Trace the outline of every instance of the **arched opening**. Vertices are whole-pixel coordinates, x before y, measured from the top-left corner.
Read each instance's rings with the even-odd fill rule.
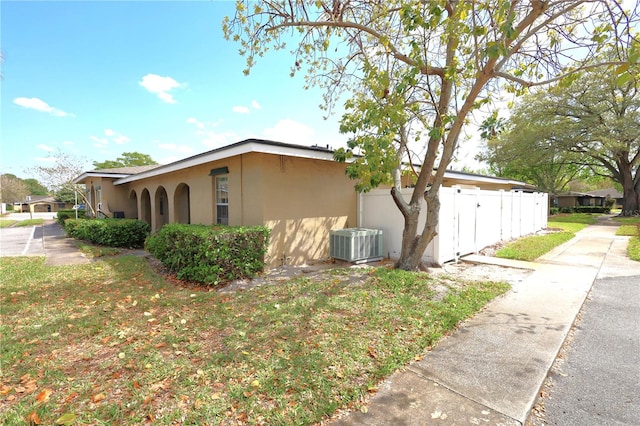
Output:
[[[128,214],[126,215],[131,218],[138,218],[139,214],[137,210],[137,195],[134,189],[130,191],[127,207]]]
[[[140,207],[139,218],[144,221],[151,225],[151,202],[150,195],[149,191],[145,188],[141,194]]]
[[[168,196],[166,191],[164,187],[160,186],[156,191],[154,199],[155,213],[155,222],[156,230],[160,228],[169,222],[168,201]]]
[[[189,186],[181,182],[176,189],[174,197],[174,202],[175,220],[177,223],[181,223],[190,224],[190,193]]]

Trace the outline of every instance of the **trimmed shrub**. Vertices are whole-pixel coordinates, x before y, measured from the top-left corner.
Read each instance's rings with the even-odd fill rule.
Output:
[[[264,269],[264,258],[269,242],[270,230],[264,226],[252,227],[241,227],[171,224],[164,226],[157,232],[146,239],[145,248],[166,267],[177,274],[178,278],[214,286],[224,281],[253,277]]]
[[[56,216],[56,220],[60,225],[65,226],[65,221],[68,219],[76,219],[76,210],[67,209],[69,210],[59,210]],[[86,210],[78,210],[78,219],[86,217]]]
[[[576,213],[606,213],[606,214],[610,213],[610,208],[603,206],[578,206],[574,209]]]
[[[67,219],[65,222],[65,230],[69,236],[96,244],[114,247],[125,247],[134,248],[143,247],[145,240],[149,234],[150,230],[149,224],[144,221],[133,219],[108,219]]]
[[[551,215],[555,215],[559,214],[560,210],[558,207],[551,207],[549,210],[549,214]]]

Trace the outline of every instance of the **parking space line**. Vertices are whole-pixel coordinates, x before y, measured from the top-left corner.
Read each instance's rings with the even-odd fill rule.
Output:
[[[32,241],[35,234],[36,226],[33,226],[32,229],[31,234],[28,239],[24,249],[22,253],[22,256],[25,256],[29,249]]]

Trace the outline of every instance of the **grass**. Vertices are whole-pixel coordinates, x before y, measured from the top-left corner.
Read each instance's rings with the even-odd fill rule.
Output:
[[[576,233],[587,226],[597,222],[596,217],[590,214],[580,213],[578,214],[554,215],[548,223],[548,228],[556,229],[560,229],[561,232],[529,236],[518,239],[508,244],[496,252],[496,257],[529,261],[532,261],[545,254],[554,248],[572,239]]]
[[[10,227],[17,223],[19,221],[7,219],[0,219],[0,228],[5,228]]]
[[[640,217],[620,217],[613,219],[621,223],[621,225],[617,231],[616,235],[630,236],[632,237],[629,241],[627,251],[629,258],[636,261],[640,261]]]
[[[3,291],[0,297],[0,362],[3,370],[0,385],[0,424],[54,423],[64,415],[79,424],[313,424],[331,416],[338,408],[359,409],[384,377],[422,356],[436,341],[495,297],[508,289],[508,284],[487,282],[452,283],[422,274],[384,269],[360,271],[360,277],[347,269],[335,269],[319,277],[309,276],[229,294],[172,284],[153,272],[145,260],[131,256],[117,256],[86,265],[45,267],[43,258],[0,258]]]
[[[122,250],[118,248],[113,247],[101,246],[90,244],[82,241],[76,240],[76,244],[81,252],[85,254],[89,258],[95,258],[109,256],[113,256],[121,254]]]
[[[37,219],[28,219],[20,221],[19,222],[16,226],[25,227],[30,226],[41,225],[44,223],[44,219],[39,218]]]

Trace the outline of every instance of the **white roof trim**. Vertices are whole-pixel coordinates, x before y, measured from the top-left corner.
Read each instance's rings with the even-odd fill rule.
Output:
[[[253,152],[278,155],[283,155],[295,157],[331,161],[335,161],[333,158],[333,152],[320,149],[301,147],[264,143],[256,141],[243,142],[219,149],[211,151],[153,169],[133,175],[129,175],[114,182],[115,185],[119,185],[164,174],[182,170],[192,167],[236,156]]]

